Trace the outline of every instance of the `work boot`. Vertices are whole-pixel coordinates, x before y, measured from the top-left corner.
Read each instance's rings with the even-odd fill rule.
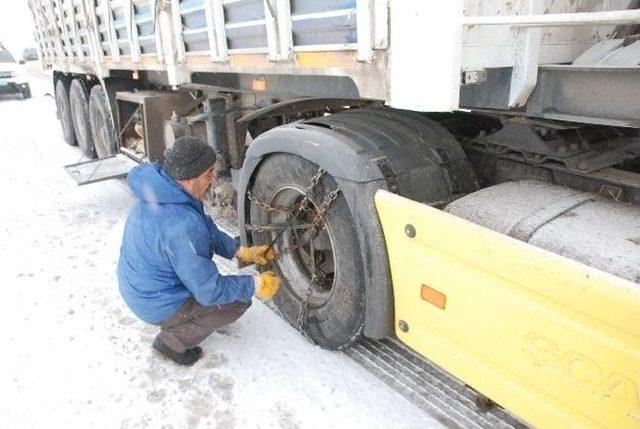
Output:
[[[199,360],[202,355],[202,349],[198,346],[188,349],[183,353],[179,353],[173,350],[167,346],[160,340],[156,338],[153,343],[152,347],[163,356],[169,359],[179,365],[188,366],[192,365]]]

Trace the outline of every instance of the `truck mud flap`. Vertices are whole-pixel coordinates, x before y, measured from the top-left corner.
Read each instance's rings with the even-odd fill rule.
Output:
[[[431,207],[379,190],[375,202],[383,229],[391,268],[394,294],[396,334],[401,341],[473,388],[533,426],[543,428],[637,428],[640,424],[638,385],[640,374],[640,285],[636,284],[511,238]]]
[[[139,164],[130,158],[123,154],[118,154],[107,158],[92,160],[65,166],[65,169],[78,185],[84,185],[98,182],[106,180],[125,177],[131,169]]]

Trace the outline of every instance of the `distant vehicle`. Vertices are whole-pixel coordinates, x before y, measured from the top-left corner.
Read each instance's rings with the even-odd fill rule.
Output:
[[[33,61],[38,60],[38,57],[36,48],[25,48],[23,51],[22,57],[24,61]]]
[[[30,87],[25,77],[21,75],[18,69],[18,65],[9,51],[0,44],[0,94],[12,94],[21,93],[24,99],[32,97]]]

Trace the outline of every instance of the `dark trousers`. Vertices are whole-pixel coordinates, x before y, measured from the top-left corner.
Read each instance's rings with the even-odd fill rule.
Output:
[[[184,353],[186,349],[194,347],[203,341],[213,332],[237,320],[249,307],[251,303],[236,302],[224,305],[204,306],[200,304],[193,298],[189,298],[177,312],[169,319],[159,324],[161,330],[156,338],[162,341],[166,346],[179,353]]]

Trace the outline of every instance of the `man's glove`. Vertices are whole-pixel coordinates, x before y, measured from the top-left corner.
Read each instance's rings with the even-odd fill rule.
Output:
[[[273,271],[267,271],[258,275],[254,276],[255,295],[262,299],[271,299],[275,295],[278,290],[280,286],[280,280]]]
[[[241,246],[237,252],[237,256],[240,261],[245,264],[251,264],[255,263],[261,265],[265,265],[275,258],[275,251],[265,244],[260,246],[246,247]]]

